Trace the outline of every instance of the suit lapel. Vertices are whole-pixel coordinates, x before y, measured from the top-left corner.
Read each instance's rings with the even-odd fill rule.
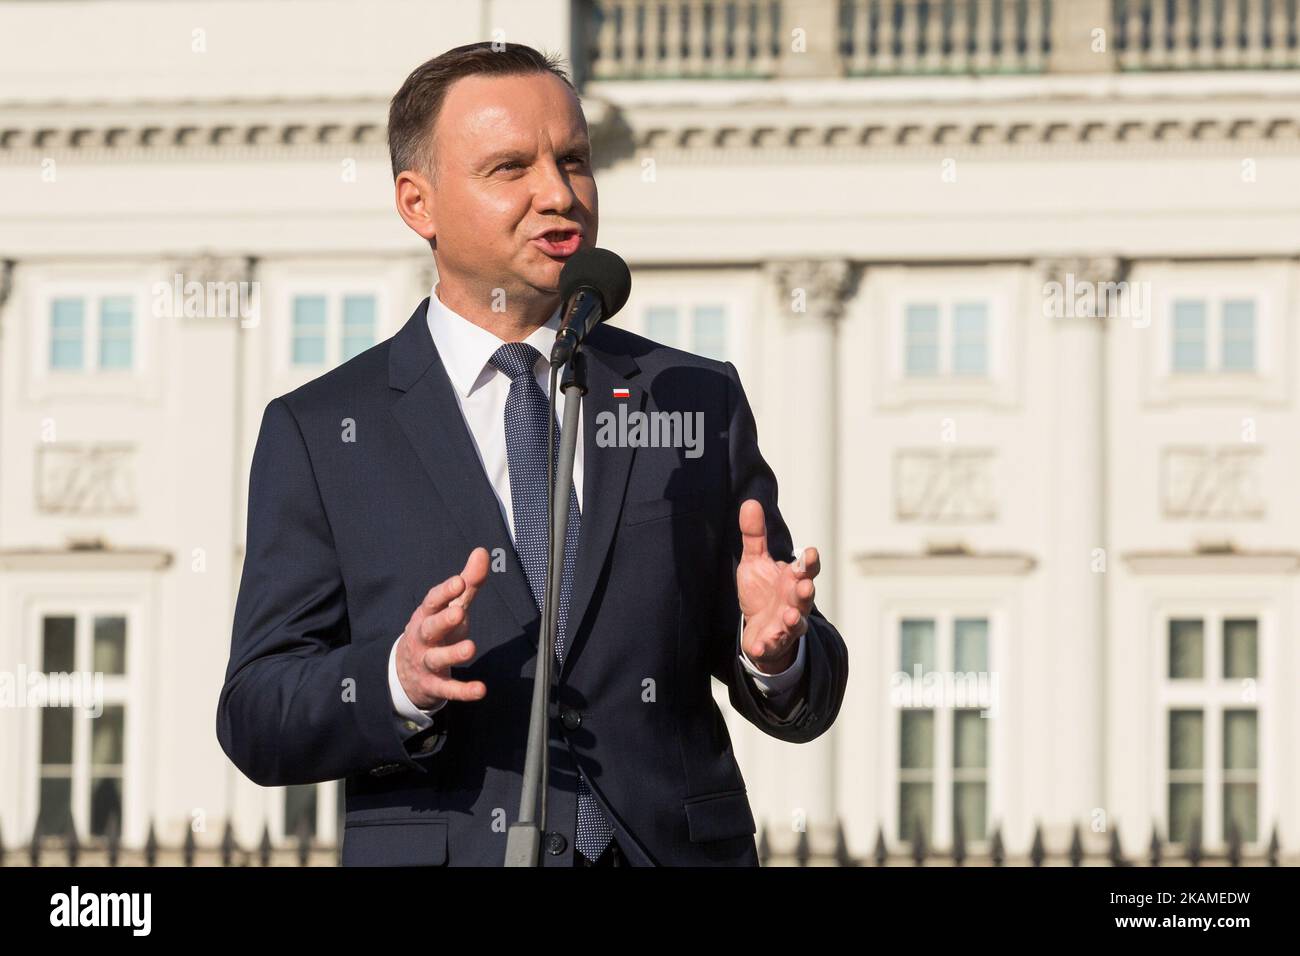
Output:
[[[483,470],[447,374],[427,328],[427,297],[392,341],[389,358],[389,386],[404,392],[391,409],[453,520],[471,546],[508,547],[509,573],[489,575],[488,586],[495,586],[520,625],[530,634],[535,647],[540,616],[495,494]],[[566,638],[567,651],[561,678],[580,649],[572,640],[590,604],[598,576],[605,562],[624,500],[635,447],[597,447],[597,419],[602,410],[617,414],[619,404],[628,406],[628,411],[644,410],[647,399],[644,388],[631,381],[640,370],[633,357],[612,350],[607,328],[598,325],[581,346],[588,357],[588,391],[582,401],[584,468],[582,517]],[[629,387],[630,398],[613,398],[614,387]]]
[[[486,586],[495,588],[522,628],[534,630],[540,616],[531,594],[498,501],[477,456],[470,433],[455,398],[452,385],[434,345],[427,324],[427,297],[394,339],[390,351],[390,386],[406,392],[391,409],[444,504],[444,513],[452,518],[472,548],[482,545],[491,553],[495,547],[504,547],[513,566],[508,574],[490,573]]]
[[[598,447],[596,440],[597,418],[604,410],[617,415],[618,405],[626,405],[629,412],[644,408],[646,400],[645,388],[633,380],[640,368],[632,356],[611,350],[609,328],[599,324],[585,339],[582,349],[587,354],[588,392],[583,398],[583,506],[573,590],[570,601],[566,639],[567,652],[561,674],[562,680],[581,648],[581,642],[575,646],[574,637],[591,601],[596,582],[604,565],[624,502],[629,474],[635,453],[635,447]],[[616,387],[628,387],[630,398],[614,398],[611,391]]]

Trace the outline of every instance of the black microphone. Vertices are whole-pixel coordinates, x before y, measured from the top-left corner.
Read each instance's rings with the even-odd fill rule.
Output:
[[[552,367],[557,367],[569,361],[578,346],[598,323],[615,315],[625,304],[630,293],[631,276],[628,267],[622,258],[609,250],[598,248],[579,249],[569,257],[561,271],[559,281],[562,302],[570,303],[564,315],[550,358]]]

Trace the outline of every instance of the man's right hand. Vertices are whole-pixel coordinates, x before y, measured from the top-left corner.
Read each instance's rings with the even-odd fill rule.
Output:
[[[469,701],[483,699],[487,687],[480,681],[459,681],[450,677],[451,667],[465,664],[474,656],[475,646],[468,636],[468,608],[475,595],[487,578],[489,559],[487,549],[480,547],[472,550],[463,571],[432,588],[413,613],[398,644],[396,659],[398,678],[408,698],[418,708],[425,711],[444,700]]]

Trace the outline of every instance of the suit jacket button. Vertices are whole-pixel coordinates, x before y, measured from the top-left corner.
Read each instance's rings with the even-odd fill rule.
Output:
[[[563,725],[567,730],[572,731],[577,729],[581,726],[582,720],[582,714],[576,710],[567,707],[561,709],[561,720]]]
[[[548,831],[545,836],[545,845],[548,853],[558,856],[564,853],[567,847],[567,841],[563,834],[555,831]]]

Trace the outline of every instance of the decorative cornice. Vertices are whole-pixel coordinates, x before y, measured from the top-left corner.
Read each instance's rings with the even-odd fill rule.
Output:
[[[1026,575],[1036,567],[1036,559],[1027,554],[1009,553],[972,553],[960,554],[938,553],[862,553],[854,556],[854,563],[862,573],[870,575],[915,575],[938,576],[961,575]]]
[[[16,549],[0,551],[0,570],[13,571],[146,571],[163,570],[171,566],[173,559],[172,552],[156,549],[123,549],[74,548],[70,549]]]
[[[218,155],[229,158],[266,158],[278,155],[306,155],[354,156],[372,152],[387,155],[386,124],[387,103],[375,100],[267,101],[185,101],[123,105],[97,103],[34,105],[0,104],[0,162],[26,161],[32,156],[73,156],[95,160],[184,159]]]
[[[1300,552],[1293,551],[1255,552],[1227,551],[1154,551],[1150,552],[1129,552],[1122,557],[1135,574],[1190,574],[1209,575],[1232,574],[1294,574],[1300,571]]]
[[[1300,152],[1300,103],[1295,97],[1218,100],[1204,97],[1105,102],[1106,98],[954,102],[883,102],[871,97],[871,81],[859,81],[861,101],[818,104],[753,100],[731,104],[621,104],[598,95],[584,96],[583,105],[600,156],[625,156],[629,150],[689,155],[692,161],[752,159],[780,161],[788,158],[855,161],[870,156],[924,155],[1049,154],[1147,149],[1241,153],[1244,144],[1261,151]],[[70,156],[98,161],[149,159],[319,157],[387,156],[386,100],[181,101],[165,103],[0,104],[0,162],[30,162],[33,157]]]
[[[667,116],[650,112],[628,116],[627,125],[634,130],[636,151],[690,155],[693,160],[728,159],[748,154],[776,161],[793,155],[830,161],[859,159],[864,155],[891,157],[905,156],[1060,155],[1149,151],[1240,152],[1245,143],[1264,151],[1300,152],[1300,105],[1269,105],[1248,114],[1224,112],[1219,105],[1182,116],[1154,111],[1130,118],[1098,116],[1083,108],[1060,104],[1034,115],[996,114],[972,107],[965,115],[944,115],[917,103],[906,115],[872,114],[869,108],[841,116],[825,110],[813,112],[734,109],[720,115],[679,110]]]

